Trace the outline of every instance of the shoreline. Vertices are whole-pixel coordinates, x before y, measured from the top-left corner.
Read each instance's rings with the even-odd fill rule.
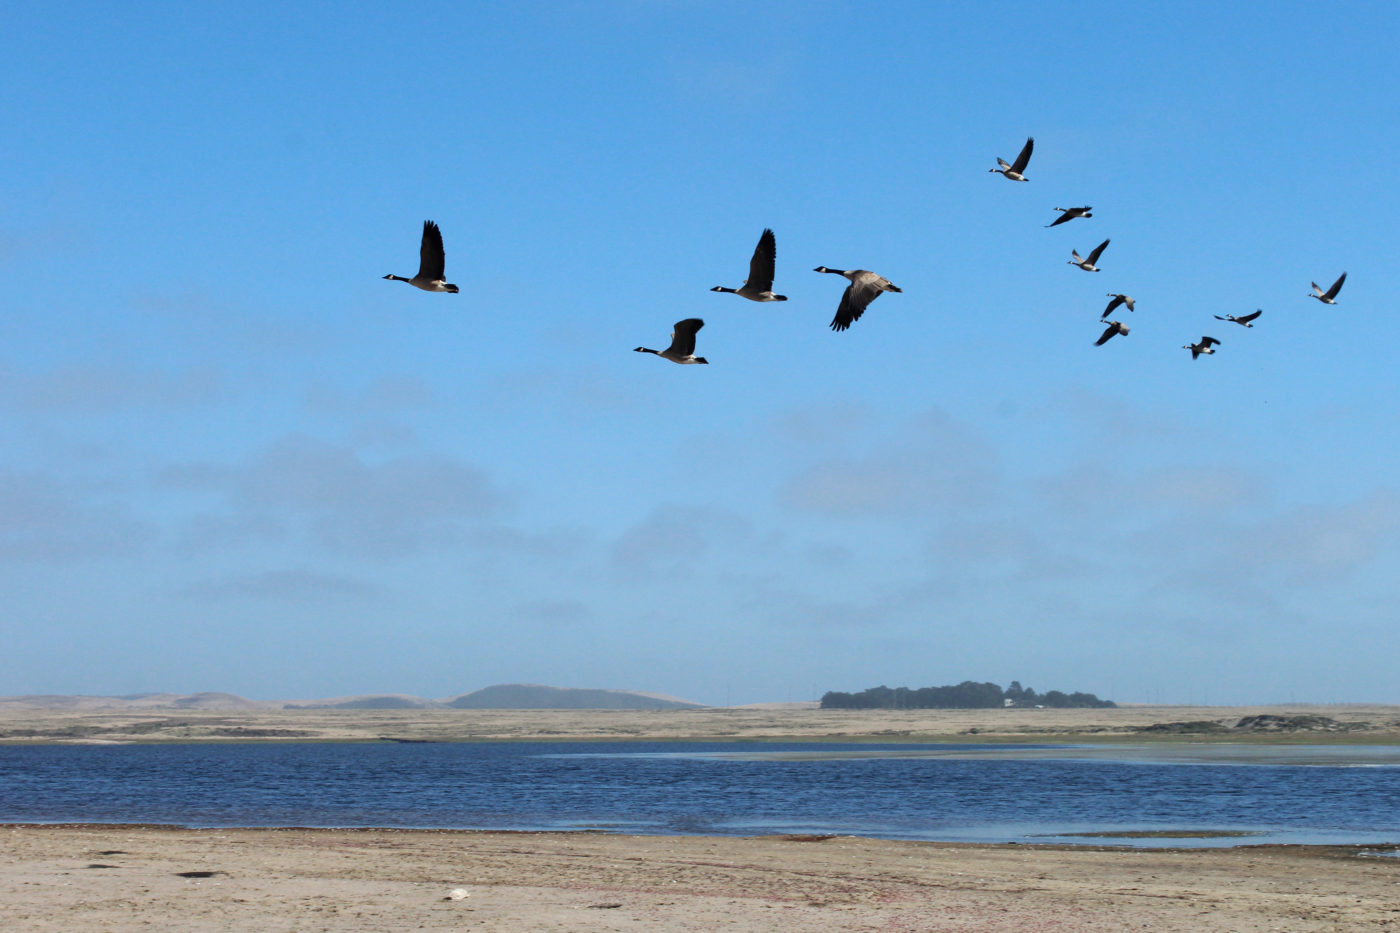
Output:
[[[242,825],[210,826],[152,822],[95,822],[90,820],[45,822],[25,821],[0,821],[0,840],[9,831],[46,830],[80,833],[258,834],[262,833],[363,834],[481,837],[547,837],[632,840],[706,840],[711,842],[757,840],[816,843],[834,840],[939,848],[1002,850],[1027,849],[1068,852],[1187,852],[1226,851],[1220,846],[1137,845],[1108,842],[1113,839],[1248,839],[1262,834],[1238,830],[1146,830],[1140,833],[1114,831],[1053,834],[1053,838],[1085,838],[1085,843],[1025,841],[1009,842],[896,838],[838,833],[764,833],[752,834],[619,832],[597,829],[522,829],[391,826]],[[1361,843],[1244,842],[1227,848],[1295,851],[1339,857],[1373,857],[1400,860],[1400,831],[1391,840]]]
[[[643,832],[593,828],[354,825],[250,825],[77,820],[35,821],[0,821],[0,837],[7,831],[43,830],[103,834],[130,832],[218,834],[239,833],[419,834],[436,838],[446,835],[469,837],[485,836],[562,837],[633,839],[696,839],[733,842],[756,839],[819,842],[835,839],[922,846],[985,849],[1035,849],[1055,851],[1142,852],[1223,851],[1230,849],[1293,850],[1336,856],[1390,858],[1400,862],[1400,831],[1367,841],[1355,841],[1357,833],[1337,841],[1311,841],[1280,841],[1271,830],[1155,828],[1138,831],[1118,830],[1026,833],[1015,839],[940,838],[812,831],[740,833],[702,832]]]
[[[590,833],[344,829],[176,829],[127,824],[0,825],[0,888],[9,928],[35,933],[96,929],[123,932],[153,928],[205,933],[226,929],[356,931],[487,929],[533,931],[710,931],[726,927],[748,930],[956,930],[1089,933],[1129,929],[1227,929],[1240,932],[1386,929],[1399,921],[1400,857],[1368,857],[1360,847],[1274,845],[1221,848],[1140,848],[1087,845],[901,842],[842,836],[636,836]]]

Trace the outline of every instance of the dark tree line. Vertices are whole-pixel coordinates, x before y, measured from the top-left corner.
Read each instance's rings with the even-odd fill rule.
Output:
[[[821,698],[821,709],[954,709],[1003,707],[1009,699],[1015,707],[1092,708],[1111,708],[1117,705],[1111,701],[1100,699],[1092,694],[1081,692],[1065,693],[1054,689],[1041,694],[1014,681],[1004,691],[999,685],[989,682],[979,683],[965,681],[956,685],[916,688],[878,686],[856,693],[829,691]]]

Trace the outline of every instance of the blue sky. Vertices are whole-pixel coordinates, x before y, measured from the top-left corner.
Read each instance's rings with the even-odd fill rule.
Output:
[[[811,699],[826,690],[987,680],[1156,702],[1393,701],[1400,536],[1397,193],[1388,168],[1399,126],[1392,4],[962,5],[637,2],[522,6],[59,4],[7,11],[0,45],[6,104],[0,115],[0,436],[0,694],[225,690],[260,699],[393,692],[443,697],[507,680],[656,691],[713,703]],[[840,335],[827,329],[845,281],[812,268],[871,268],[901,286]],[[423,219],[440,223],[456,295],[426,294],[379,276],[414,274]],[[777,232],[779,305],[709,292],[740,285],[762,228]],[[680,368],[631,348],[666,345],[673,321],[704,317],[698,350],[712,365]],[[1130,334],[1094,348],[1106,292],[1135,296]],[[1027,185],[987,173],[1036,136]],[[1097,274],[1065,263],[1111,237]],[[1082,204],[1096,215],[1046,230],[1056,207]],[[1350,273],[1334,308],[1306,294]],[[1209,333],[1223,344],[1195,362],[1183,346]],[[1265,310],[1251,331],[1211,317]]]

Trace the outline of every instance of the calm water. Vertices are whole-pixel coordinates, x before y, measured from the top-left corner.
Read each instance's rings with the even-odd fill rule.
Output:
[[[1284,764],[1262,764],[1248,756],[1222,764],[1218,751],[1185,763],[1153,750],[1008,746],[667,743],[621,743],[275,744],[87,746],[0,746],[0,822],[145,822],[196,826],[303,826],[601,830],[633,833],[747,835],[783,833],[855,834],[897,839],[1203,845],[1278,842],[1400,844],[1400,749],[1289,749]],[[1076,837],[1067,834],[1158,830],[1241,831],[1256,834],[1243,838],[1174,840]]]

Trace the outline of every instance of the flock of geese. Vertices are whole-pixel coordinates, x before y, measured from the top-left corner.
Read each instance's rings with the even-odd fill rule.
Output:
[[[1121,322],[1108,319],[1109,315],[1120,306],[1125,306],[1131,313],[1134,309],[1134,299],[1124,294],[1109,293],[1110,301],[1100,317],[1100,322],[1106,324],[1106,328],[1094,344],[1100,347],[1114,336],[1129,334],[1130,328]],[[1025,173],[1034,149],[1034,138],[1028,138],[1013,164],[997,157],[998,168],[991,168],[989,172],[999,173],[1010,180],[1022,182],[1029,181]],[[1085,257],[1081,257],[1077,250],[1072,250],[1068,263],[1086,271],[1099,272],[1098,261],[1111,241],[1106,238]],[[1198,341],[1183,345],[1183,349],[1191,350],[1192,359],[1215,353],[1214,347],[1220,344],[1219,339],[1206,335]],[[1053,227],[1078,218],[1092,218],[1092,206],[1066,208],[1056,207],[1060,214],[1048,227]],[[1335,299],[1347,277],[1345,271],[1325,293],[1314,281],[1311,295],[1326,304],[1335,304]],[[1262,315],[1262,309],[1252,313],[1240,316],[1230,315],[1213,315],[1217,320],[1235,323],[1251,329],[1254,321]]]
[[[860,318],[872,301],[882,293],[903,291],[887,279],[867,270],[841,270],[819,266],[813,271],[840,275],[850,280],[830,326],[834,331],[844,331]],[[404,282],[425,291],[459,293],[459,286],[447,282],[445,276],[445,254],[441,231],[435,222],[428,220],[424,222],[420,248],[420,267],[411,279],[388,273],[383,279]],[[787,301],[786,296],[773,293],[776,258],[776,241],[772,229],[764,229],[750,261],[749,275],[744,285],[738,289],[716,286],[711,291],[734,294],[756,302]],[[649,353],[680,364],[708,364],[704,357],[695,356],[696,334],[705,325],[702,319],[690,318],[675,323],[670,346],[663,351],[639,346],[634,351]]]
[[[903,291],[884,277],[866,269],[844,270],[818,266],[813,271],[843,276],[849,281],[829,327],[834,331],[846,331],[882,293]],[[715,285],[710,291],[732,294],[757,302],[787,301],[787,297],[773,292],[776,260],[776,241],[772,229],[764,229],[750,260],[748,279],[739,289]],[[425,291],[459,293],[458,286],[445,281],[445,255],[441,231],[436,223],[430,220],[424,222],[421,242],[419,271],[411,279],[389,273],[382,278],[407,283]],[[662,350],[636,346],[635,352],[650,353],[679,364],[707,364],[707,359],[695,355],[696,335],[705,324],[701,318],[689,318],[675,323],[670,346]],[[1116,335],[1128,335],[1131,328],[1119,321],[1109,319],[1109,315],[1121,306],[1133,313],[1136,300],[1126,294],[1108,293],[1110,301],[1099,318],[1106,328],[1094,344],[1100,347]],[[987,170],[1018,182],[1027,182],[1026,171],[1034,149],[1034,137],[1029,138],[1012,164],[997,156],[998,167]],[[1106,238],[1083,258],[1074,248],[1068,263],[1088,272],[1099,272],[1098,262],[1111,241]],[[1045,227],[1055,227],[1075,219],[1092,218],[1092,206],[1056,207],[1059,216]],[[1332,306],[1348,275],[1345,271],[1325,292],[1313,281],[1310,296]],[[1192,358],[1214,354],[1220,340],[1204,335],[1199,341],[1182,345],[1191,351]],[[1247,315],[1214,315],[1215,319],[1251,328],[1263,312],[1258,310]]]

